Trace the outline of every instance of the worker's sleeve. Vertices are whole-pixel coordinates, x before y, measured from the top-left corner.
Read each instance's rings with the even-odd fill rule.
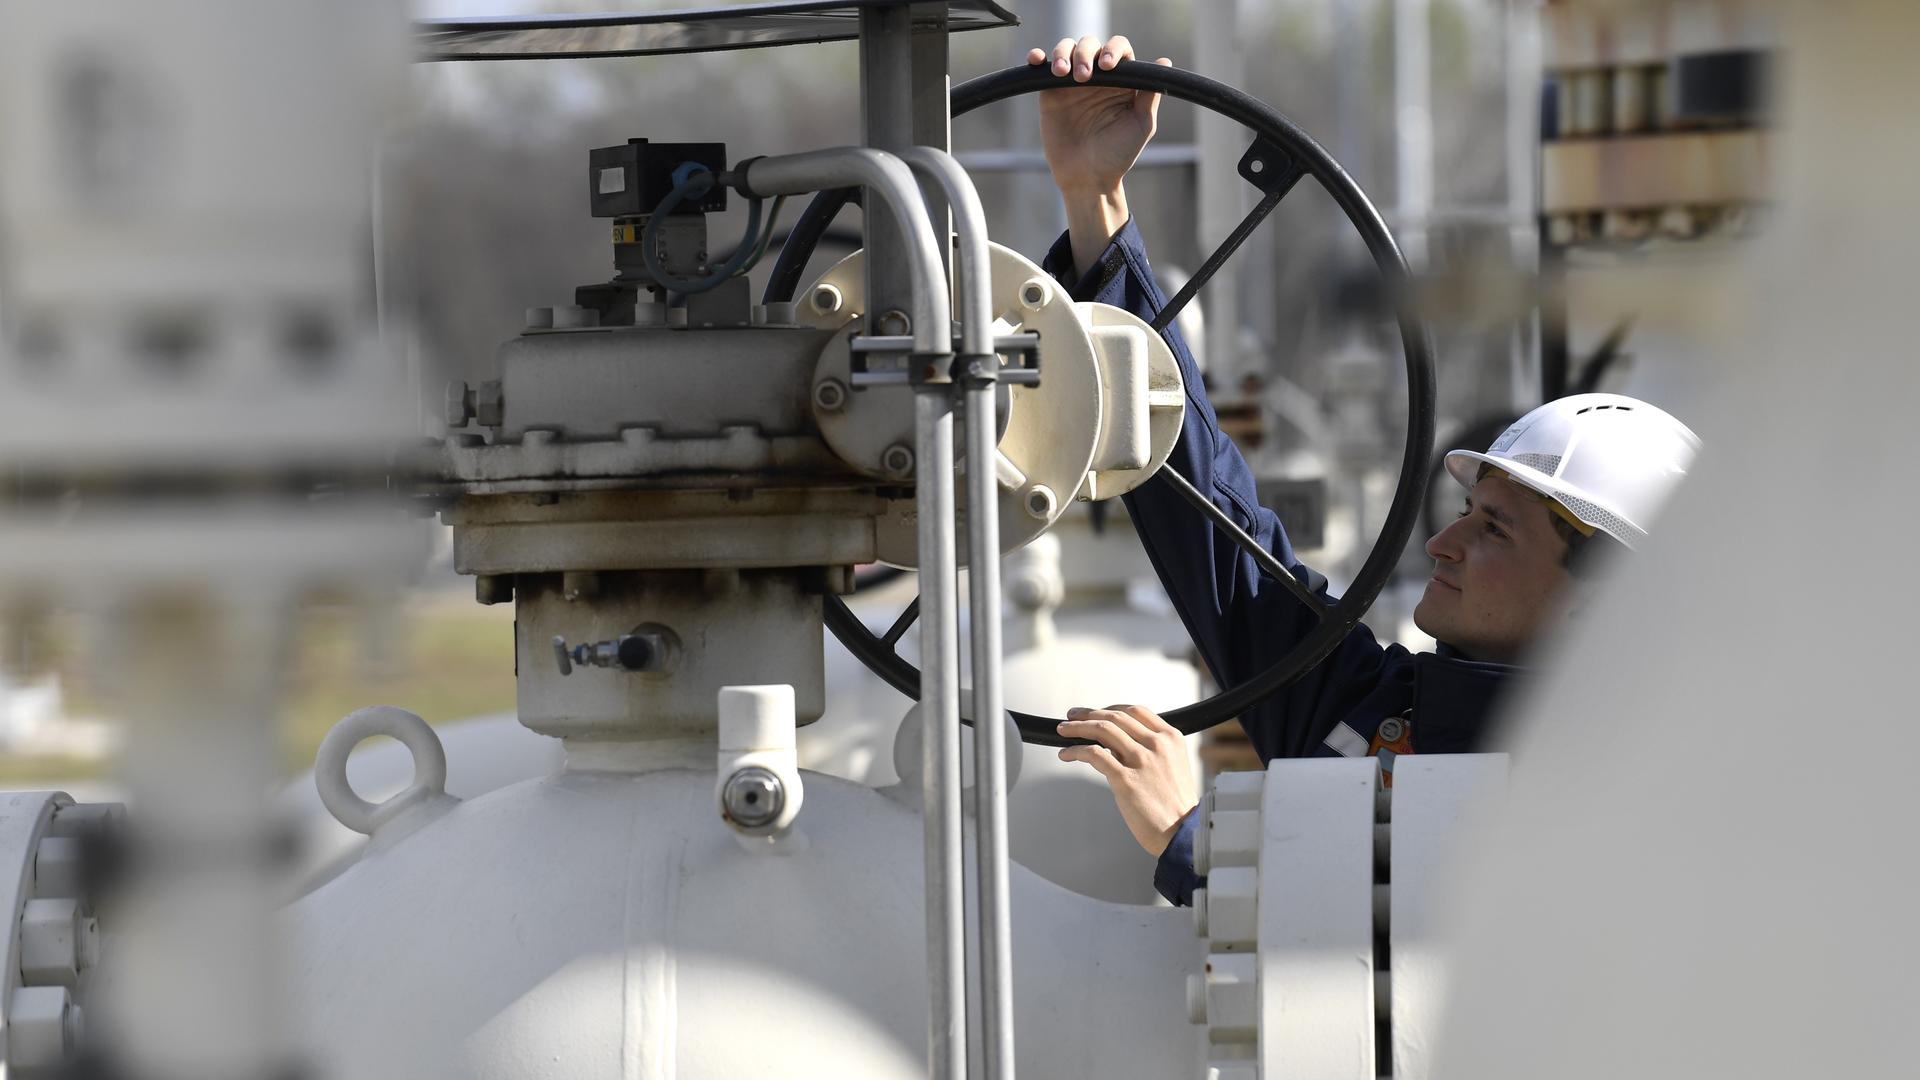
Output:
[[[1156,476],[1125,497],[1125,503],[1148,556],[1204,662],[1220,687],[1239,685],[1283,655],[1317,624],[1316,615],[1278,583],[1267,578],[1255,562],[1165,481]],[[1186,409],[1183,427],[1166,466],[1182,474],[1312,591],[1330,602],[1325,578],[1300,564],[1276,515],[1259,503],[1252,469],[1218,423],[1196,363],[1176,324],[1162,331],[1178,362],[1185,383]],[[1320,667],[1243,715],[1242,722],[1262,759],[1313,755],[1344,714],[1382,678],[1382,649],[1361,626]],[[1149,322],[1168,302],[1151,269],[1137,227],[1129,220],[1093,267],[1073,281],[1071,246],[1064,234],[1047,256],[1045,268],[1070,289],[1073,299],[1114,304]]]
[[[1191,906],[1195,888],[1204,886],[1206,879],[1196,874],[1194,867],[1193,848],[1196,830],[1199,826],[1200,810],[1195,806],[1180,822],[1168,845],[1159,858],[1155,868],[1154,883],[1157,891],[1171,903],[1177,906]]]

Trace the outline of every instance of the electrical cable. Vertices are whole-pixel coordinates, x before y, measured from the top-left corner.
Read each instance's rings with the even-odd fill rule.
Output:
[[[677,167],[672,174],[674,187],[649,216],[642,243],[642,255],[645,267],[660,287],[685,295],[703,292],[716,287],[740,273],[754,253],[752,238],[759,234],[763,199],[757,197],[750,199],[748,219],[741,242],[727,262],[707,277],[683,279],[670,275],[659,265],[657,250],[658,227],[661,220],[674,211],[685,199],[703,197],[715,184],[714,174],[705,166],[695,162],[686,162]]]
[[[777,222],[788,196],[783,194],[775,197],[771,211],[768,213],[765,227],[751,255],[744,265],[734,272],[734,276],[740,276],[748,273],[758,264],[768,251],[776,231]]]

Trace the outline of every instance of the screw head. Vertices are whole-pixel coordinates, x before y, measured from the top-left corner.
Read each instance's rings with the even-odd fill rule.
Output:
[[[1023,499],[1023,506],[1029,515],[1039,520],[1051,520],[1058,505],[1057,498],[1051,489],[1044,485],[1035,485],[1028,490]]]
[[[846,386],[837,379],[827,378],[814,385],[813,400],[816,407],[825,412],[837,412],[846,406],[848,394]]]
[[[1031,311],[1036,311],[1045,305],[1051,294],[1051,289],[1043,279],[1036,277],[1027,280],[1019,289],[1019,299],[1022,306]]]
[[[823,284],[814,289],[809,301],[816,312],[823,315],[833,314],[839,311],[845,301],[839,288],[829,284]]]
[[[896,443],[888,447],[881,455],[881,465],[886,472],[896,477],[907,477],[914,471],[915,457],[913,450],[903,444]]]
[[[739,826],[750,829],[763,827],[777,820],[784,809],[785,797],[784,787],[779,778],[769,770],[759,766],[750,766],[739,770],[730,776],[723,789],[722,798],[723,813],[727,820]]]

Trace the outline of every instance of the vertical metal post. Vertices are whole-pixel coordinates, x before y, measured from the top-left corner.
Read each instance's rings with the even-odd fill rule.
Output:
[[[1225,116],[1203,108],[1196,114],[1198,251],[1201,257],[1221,246],[1249,211],[1250,186],[1238,175],[1238,162],[1247,145],[1242,125]],[[1239,0],[1199,0],[1193,22],[1194,68],[1230,85],[1241,85],[1243,66]],[[1243,371],[1238,347],[1242,320],[1239,305],[1239,275],[1230,269],[1216,276],[1207,288],[1202,302],[1208,328],[1206,366],[1220,387],[1238,387]]]
[[[1005,731],[1001,690],[1001,628],[999,568],[999,482],[994,462],[998,452],[997,395],[999,360],[994,350],[991,255],[984,210],[970,179],[952,156],[924,146],[907,151],[904,156],[928,188],[935,188],[958,228],[959,301],[955,306],[961,342],[952,377],[964,390],[964,433],[967,468],[968,559],[970,571],[970,622],[975,763],[974,807],[977,862],[977,904],[983,1080],[1011,1080],[1015,1072],[1006,814]]]
[[[975,805],[982,984],[982,1017],[986,1080],[1011,1080],[1015,1073],[1005,756],[1006,725],[1003,720],[1000,568],[999,564],[998,479],[992,464],[997,453],[996,381],[991,377],[971,380],[965,392],[968,527],[975,767]]]
[[[1538,198],[1543,69],[1540,11],[1528,0],[1506,0],[1504,13],[1507,114],[1507,196],[1510,249],[1515,269],[1538,280],[1540,269],[1539,251]],[[1512,402],[1518,414],[1532,408],[1541,381],[1539,351],[1541,329],[1537,311],[1519,317],[1514,330],[1511,365]]]
[[[964,855],[960,798],[958,600],[955,534],[953,391],[943,359],[933,381],[915,386],[916,478],[921,596],[923,803],[925,816],[929,999],[929,1075],[937,1080],[966,1080],[966,965]],[[934,123],[928,97],[934,78],[945,91],[945,35],[934,52],[932,43],[914,44],[916,15],[926,18],[925,8],[895,6],[862,9],[860,42],[863,132],[867,147],[900,152],[920,141],[945,138],[944,103],[940,122]],[[869,333],[899,333],[889,314],[912,311],[912,287],[899,230],[879,213],[866,215]],[[943,218],[934,224],[945,256],[947,229]],[[916,58],[938,66],[938,72],[916,70]],[[950,328],[941,327],[942,341],[950,338]]]
[[[960,806],[959,671],[956,580],[953,401],[950,383],[930,383],[916,387],[916,473],[920,580],[921,700],[930,1000],[929,1076],[938,1080],[966,1080],[964,885],[964,863]]]
[[[1028,257],[1038,262],[1066,226],[1064,207],[1049,173],[1043,168],[1018,170],[1009,174],[1010,205],[998,210],[998,217],[1014,247]],[[1108,0],[1027,0],[1019,6],[1023,36],[1018,43],[1022,48],[1035,47],[1050,50],[1061,38],[1094,35],[1103,37],[1109,33],[1110,15]],[[1007,118],[1010,149],[1030,151],[1040,150],[1038,98],[1033,95],[1021,95],[994,107]],[[1022,62],[1010,56],[1008,63]]]
[[[1433,207],[1433,139],[1431,101],[1431,9],[1429,0],[1393,0],[1395,127],[1397,138],[1397,175],[1396,194],[1399,241],[1410,267],[1417,273],[1425,270],[1428,256],[1427,236]]]

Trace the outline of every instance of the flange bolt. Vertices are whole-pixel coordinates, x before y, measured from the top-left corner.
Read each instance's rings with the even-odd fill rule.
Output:
[[[814,386],[813,402],[821,411],[830,413],[839,411],[846,406],[847,398],[847,388],[841,381],[831,378],[822,380]]]
[[[897,477],[905,477],[911,475],[915,466],[915,456],[913,450],[903,444],[896,443],[890,446],[881,454],[881,465],[888,474]]]

